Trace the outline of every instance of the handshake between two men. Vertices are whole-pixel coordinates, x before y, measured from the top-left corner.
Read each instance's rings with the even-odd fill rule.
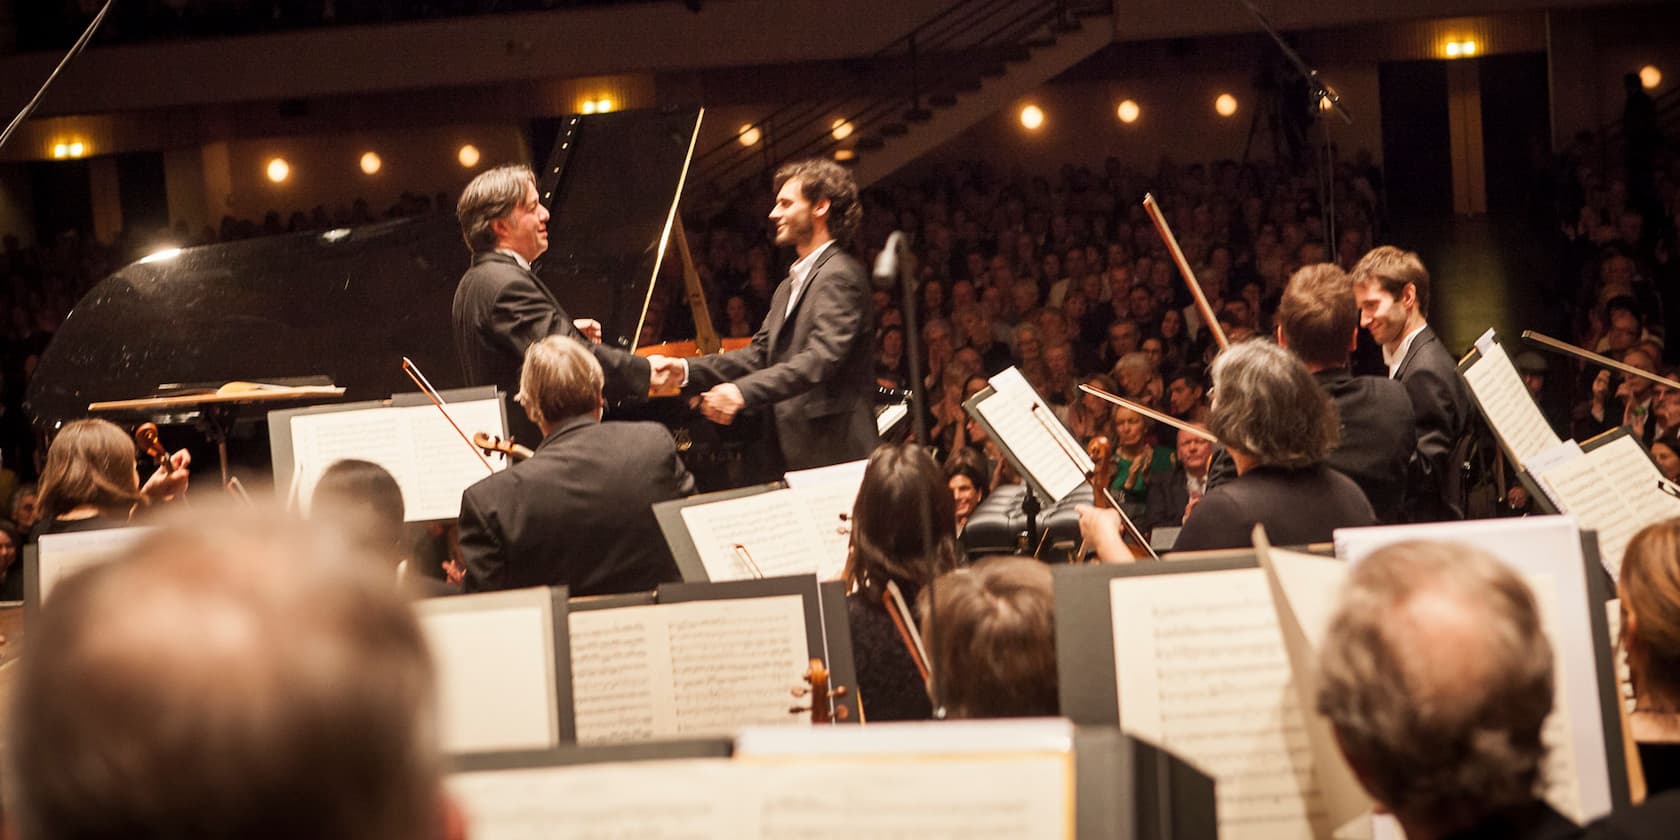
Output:
[[[693,397],[690,401],[691,407],[698,407],[706,419],[721,425],[731,424],[736,415],[744,406],[744,400],[736,384],[726,382],[715,386],[703,394]],[[688,376],[687,363],[680,358],[657,355],[647,357],[651,367],[649,396],[678,396]],[[597,344],[602,341],[602,327],[596,319],[578,318],[573,321],[574,325],[589,341]]]

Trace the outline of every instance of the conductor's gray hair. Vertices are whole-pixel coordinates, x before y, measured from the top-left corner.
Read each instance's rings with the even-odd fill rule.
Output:
[[[603,369],[590,350],[579,341],[555,334],[533,344],[527,350],[521,372],[519,401],[538,423],[556,423],[575,416],[593,411],[600,405],[604,379]]]
[[[1448,831],[1475,823],[1488,813],[1529,800],[1540,786],[1546,749],[1540,731],[1553,706],[1553,660],[1532,593],[1518,575],[1484,552],[1459,544],[1417,541],[1396,544],[1377,551],[1351,569],[1321,651],[1317,707],[1335,725],[1342,748],[1371,794],[1399,816]]]
[[[1339,441],[1339,419],[1335,407],[1297,356],[1270,342],[1256,340],[1234,344],[1217,358],[1212,369],[1213,399],[1208,418],[1208,429],[1231,448],[1253,458],[1257,464],[1298,468],[1321,462]]]
[[[464,240],[473,253],[491,252],[496,248],[498,238],[492,226],[493,222],[506,217],[525,200],[530,185],[535,185],[535,175],[530,167],[522,164],[508,164],[488,170],[475,177],[462,192],[457,204],[457,215],[461,225]]]

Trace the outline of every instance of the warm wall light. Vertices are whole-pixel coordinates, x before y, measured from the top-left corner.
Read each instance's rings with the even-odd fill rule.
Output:
[[[614,102],[609,98],[601,98],[595,102],[597,113],[608,113],[614,109]]]
[[[1038,130],[1045,123],[1045,115],[1042,109],[1035,105],[1027,105],[1020,110],[1019,119],[1022,126],[1029,130]]]
[[[1445,52],[1448,57],[1456,58],[1462,56],[1462,46],[1458,41],[1448,42],[1445,46]]]
[[[63,159],[69,157],[69,144],[61,142],[55,144],[52,148],[52,156],[56,159]]]
[[[1476,41],[1472,40],[1465,40],[1462,45],[1462,52],[1464,56],[1468,57],[1476,55],[1479,49]]]
[[[268,162],[266,168],[266,176],[272,182],[277,184],[286,181],[290,174],[290,167],[286,159],[275,157]]]
[[[1129,124],[1134,122],[1140,117],[1140,107],[1135,101],[1128,99],[1119,103],[1117,110],[1117,115],[1120,121]]]
[[[83,157],[86,153],[86,147],[84,143],[80,141],[74,141],[69,144],[68,149],[69,156],[76,158]]]
[[[382,167],[382,159],[378,154],[372,151],[368,151],[361,156],[359,163],[361,171],[368,175],[376,174]]]
[[[750,147],[758,144],[762,137],[762,132],[755,126],[751,124],[744,124],[737,130],[738,141],[742,146]]]
[[[81,158],[87,156],[89,150],[87,144],[81,140],[62,140],[54,143],[50,150],[53,159],[62,159]]]
[[[834,151],[833,159],[839,162],[844,162],[853,160],[856,156],[855,150],[850,149],[838,149]]]
[[[1645,65],[1638,72],[1641,83],[1644,88],[1649,90],[1657,88],[1662,83],[1662,73],[1655,65]]]
[[[471,144],[465,144],[459,148],[457,156],[458,162],[464,167],[471,168],[477,165],[480,160],[480,153],[477,147]]]
[[[1215,109],[1218,114],[1223,117],[1229,117],[1234,115],[1238,109],[1238,100],[1232,95],[1227,93],[1223,93],[1218,95],[1215,101]]]
[[[1474,39],[1467,39],[1462,41],[1447,41],[1444,46],[1444,53],[1449,58],[1474,57],[1479,51],[1479,45]]]
[[[593,100],[585,100],[581,106],[581,114],[590,115],[596,113],[597,107],[597,103]]]
[[[834,139],[838,141],[844,140],[852,134],[854,130],[853,124],[843,118],[838,118],[831,123],[831,134]]]

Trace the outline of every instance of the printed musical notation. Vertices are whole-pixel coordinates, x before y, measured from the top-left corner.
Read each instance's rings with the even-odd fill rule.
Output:
[[[1120,577],[1111,583],[1121,729],[1165,746],[1216,776],[1221,837],[1263,840],[1325,836],[1328,811],[1316,778],[1312,752],[1264,574],[1260,569]]]
[[[790,688],[799,683],[809,660],[803,600],[797,594],[759,598],[691,602],[571,612],[569,618],[572,641],[572,676],[578,740],[583,744],[636,741],[670,737],[728,734],[743,725],[798,723],[809,719],[789,715]]]

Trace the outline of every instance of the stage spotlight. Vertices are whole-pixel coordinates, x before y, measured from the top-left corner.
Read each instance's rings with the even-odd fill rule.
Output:
[[[1140,107],[1135,101],[1128,99],[1119,103],[1117,110],[1117,117],[1124,123],[1130,124],[1136,121],[1140,115]]]
[[[1029,130],[1035,131],[1041,128],[1045,121],[1045,114],[1039,106],[1033,105],[1027,105],[1020,110],[1019,119],[1022,126]]]
[[[480,152],[477,147],[471,144],[465,144],[459,148],[457,156],[458,161],[463,167],[470,168],[475,167],[480,161]]]
[[[750,147],[758,144],[762,138],[762,132],[755,126],[751,124],[744,124],[737,131],[738,141],[742,146]]]
[[[367,151],[361,157],[359,163],[361,171],[368,175],[373,175],[380,171],[382,167],[382,159],[378,154],[372,151]]]
[[[266,176],[272,182],[277,184],[286,181],[290,174],[290,167],[286,159],[275,157],[268,162],[266,168]]]
[[[1215,109],[1218,114],[1223,117],[1229,117],[1234,115],[1238,109],[1238,101],[1233,95],[1226,93],[1222,93],[1215,99]]]

